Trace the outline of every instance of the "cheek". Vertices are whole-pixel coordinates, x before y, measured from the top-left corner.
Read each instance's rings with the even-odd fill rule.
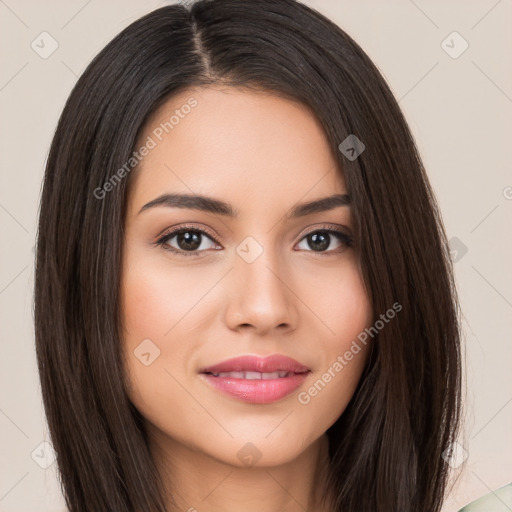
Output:
[[[369,298],[353,255],[340,272],[326,271],[324,276],[321,272],[309,273],[315,276],[316,287],[312,281],[305,283],[304,294],[312,305],[316,316],[323,325],[322,334],[322,345],[326,354],[336,353],[347,350],[353,340],[372,322],[373,314]]]
[[[127,266],[128,270],[123,280],[123,311],[126,330],[130,338],[136,335],[147,337],[160,337],[172,327],[175,322],[181,308],[182,301],[178,299],[177,295],[181,285],[179,275],[166,274],[156,265],[138,263],[137,261],[130,261]]]
[[[152,340],[156,343],[167,330],[171,328],[173,320],[168,313],[174,310],[168,307],[169,297],[161,288],[141,279],[137,286],[137,281],[129,283],[126,289],[123,302],[123,311],[125,331],[125,345],[129,348],[133,348],[144,339],[148,338]]]
[[[135,250],[133,255],[127,258],[125,267],[129,270],[124,274],[122,290],[122,307],[125,330],[125,334],[128,344],[139,342],[146,338],[150,338],[167,346],[172,343],[178,332],[189,329],[191,320],[199,309],[204,308],[204,304],[208,302],[204,297],[215,281],[208,269],[196,267],[192,270],[171,264],[162,257],[149,257],[144,254],[138,255]]]
[[[183,368],[186,360],[186,344],[172,335],[179,330],[180,320],[186,313],[187,303],[190,299],[190,294],[179,294],[182,285],[183,273],[164,271],[159,263],[147,258],[137,257],[135,250],[133,254],[129,254],[125,261],[126,271],[123,276],[121,291],[121,308],[123,319],[123,349],[127,374],[126,387],[131,400],[144,415],[170,401],[167,389],[172,383],[172,379],[166,371],[169,367],[174,375],[176,368]]]
[[[373,312],[357,264],[346,265],[344,272],[331,273],[330,278],[323,279],[317,274],[318,283],[323,282],[322,294],[316,291],[310,302],[315,305],[315,312],[324,325],[323,334],[320,339],[322,356],[321,362],[308,386],[297,396],[301,406],[317,419],[320,430],[325,431],[338,419],[352,397],[361,377],[371,345],[371,338],[364,339],[364,330],[372,325]]]

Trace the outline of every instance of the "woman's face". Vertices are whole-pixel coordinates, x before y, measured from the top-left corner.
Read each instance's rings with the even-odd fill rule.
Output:
[[[369,345],[346,357],[359,333],[371,324],[372,314],[351,240],[353,222],[344,181],[320,125],[305,107],[273,95],[235,89],[204,88],[180,93],[161,107],[149,120],[139,140],[141,163],[133,173],[127,212],[122,277],[123,344],[129,397],[146,420],[150,437],[163,447],[187,449],[233,465],[278,465],[296,458],[338,419],[352,396],[362,372]],[[300,209],[300,205],[337,195],[342,196],[337,202]],[[254,356],[237,361],[227,361],[244,356]],[[180,235],[172,233],[186,227]]]

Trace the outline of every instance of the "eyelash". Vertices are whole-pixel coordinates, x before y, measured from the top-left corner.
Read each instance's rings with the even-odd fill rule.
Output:
[[[219,245],[214,236],[209,232],[194,226],[187,226],[185,225],[164,233],[155,241],[155,245],[178,255],[189,256],[199,256],[206,250],[198,251],[186,251],[180,250],[165,244],[172,238],[180,233],[192,231],[206,236]],[[307,232],[303,235],[299,242],[299,243],[309,235],[320,232],[336,235],[342,243],[347,247],[352,247],[353,243],[353,238],[338,228],[331,225],[324,225]],[[317,256],[328,256],[332,254],[342,252],[338,249],[333,251],[305,251],[307,252],[311,252]]]

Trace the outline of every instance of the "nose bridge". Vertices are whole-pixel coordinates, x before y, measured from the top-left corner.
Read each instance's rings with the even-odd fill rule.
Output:
[[[279,258],[275,247],[271,247],[271,237],[258,240],[252,236],[248,236],[237,246],[232,279],[234,280],[234,291],[231,301],[231,311],[236,313],[234,316],[239,324],[250,324],[264,330],[283,324],[291,324],[295,323],[293,296],[289,289],[288,278],[282,271],[286,264]]]
[[[274,295],[276,291],[279,296],[283,294],[281,287],[284,286],[282,282],[278,277],[281,272],[279,269],[283,267],[283,262],[279,260],[276,254],[276,247],[271,247],[271,237],[261,238],[258,240],[252,236],[247,236],[236,248],[237,257],[235,261],[235,270],[242,282],[246,284],[248,288],[252,292]]]

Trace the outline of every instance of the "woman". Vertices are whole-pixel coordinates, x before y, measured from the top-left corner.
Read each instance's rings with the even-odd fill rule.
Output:
[[[44,403],[69,511],[281,510],[403,512],[439,512],[449,478],[446,459],[457,436],[460,411],[460,360],[458,310],[446,238],[431,188],[404,117],[380,73],[359,46],[337,26],[312,9],[292,0],[202,0],[190,6],[169,6],[154,11],[127,27],[93,60],[72,91],[58,125],[48,160],[40,211],[35,292],[36,345]]]

